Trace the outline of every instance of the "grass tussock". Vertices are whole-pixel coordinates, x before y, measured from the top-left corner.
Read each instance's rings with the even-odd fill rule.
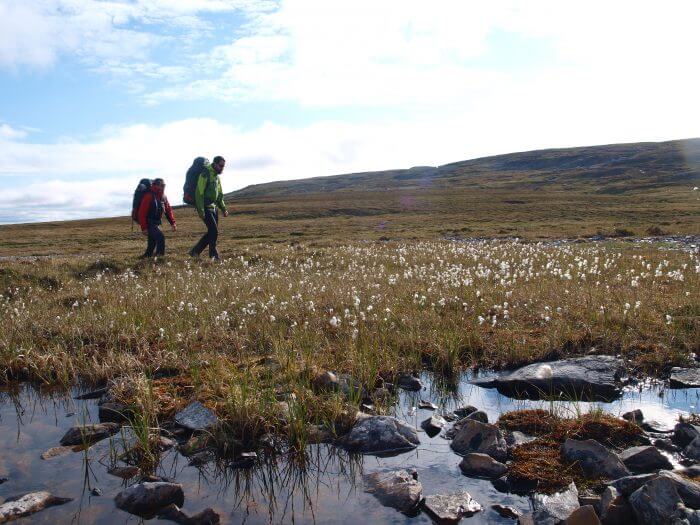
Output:
[[[24,379],[46,384],[102,383],[112,381],[123,386],[124,401],[137,405],[150,427],[195,398],[212,408],[237,440],[273,431],[284,433],[302,447],[310,424],[335,429],[344,426],[364,398],[375,401],[375,389],[397,373],[430,367],[448,375],[466,367],[499,367],[582,353],[595,346],[597,352],[621,354],[641,369],[663,372],[673,365],[687,363],[689,352],[700,352],[700,322],[697,313],[700,265],[697,253],[615,245],[555,244],[483,241],[466,243],[464,242],[352,243],[332,246],[261,244],[247,246],[221,264],[172,257],[154,262],[117,259],[66,258],[3,262],[3,275],[13,281],[0,291],[0,376],[3,381]],[[314,380],[325,369],[350,378],[343,388],[317,389]],[[562,436],[597,436],[593,421],[578,428],[562,429]],[[51,286],[42,286],[42,278],[51,279]]]

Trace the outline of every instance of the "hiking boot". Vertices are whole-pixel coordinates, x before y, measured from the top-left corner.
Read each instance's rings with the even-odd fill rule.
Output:
[[[188,254],[190,257],[197,258],[199,257],[199,254],[194,251],[194,249],[193,249],[189,251]]]

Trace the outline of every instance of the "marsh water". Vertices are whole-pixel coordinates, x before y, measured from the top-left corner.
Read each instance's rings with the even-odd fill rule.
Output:
[[[198,467],[192,466],[174,448],[163,454],[157,473],[183,484],[185,496],[184,511],[191,515],[210,506],[221,515],[221,523],[339,523],[431,523],[430,517],[423,512],[411,518],[383,505],[363,489],[362,474],[400,468],[416,468],[425,496],[466,490],[484,507],[484,511],[466,519],[465,523],[514,523],[489,508],[497,503],[525,510],[530,509],[529,498],[497,492],[489,481],[464,477],[458,466],[461,458],[450,449],[449,442],[440,435],[431,438],[420,429],[420,422],[429,417],[433,411],[416,408],[421,400],[432,401],[444,412],[469,404],[484,410],[494,422],[502,412],[525,408],[543,408],[572,416],[597,406],[616,416],[636,408],[642,409],[646,421],[653,420],[660,426],[671,429],[680,415],[695,412],[700,401],[700,389],[672,390],[650,383],[627,387],[620,399],[610,403],[523,401],[510,399],[493,390],[469,385],[469,372],[449,386],[425,373],[422,378],[426,387],[421,392],[400,394],[395,416],[418,428],[421,444],[416,450],[387,458],[350,455],[330,445],[309,445],[305,462],[291,461],[283,456],[261,462],[253,468],[220,469],[213,463]],[[85,452],[78,452],[48,460],[41,459],[41,452],[57,445],[68,427],[86,422],[98,422],[96,400],[73,400],[76,391],[61,394],[38,391],[26,385],[0,392],[0,478],[8,478],[0,486],[0,503],[11,497],[38,490],[47,490],[58,496],[74,498],[72,502],[44,510],[24,520],[28,522],[52,524],[63,523],[107,524],[138,523],[141,519],[114,508],[114,496],[128,483],[109,474],[109,449],[105,444],[97,445]],[[173,523],[154,519],[151,523]],[[92,495],[96,487],[102,495]]]

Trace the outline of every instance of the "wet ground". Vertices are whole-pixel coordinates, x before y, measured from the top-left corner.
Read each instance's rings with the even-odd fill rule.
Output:
[[[282,458],[249,469],[219,470],[212,464],[202,467],[189,466],[187,459],[174,450],[164,453],[158,472],[183,484],[185,495],[184,510],[191,515],[210,506],[220,514],[222,523],[413,523],[432,523],[425,513],[411,518],[383,506],[371,495],[364,492],[362,474],[395,468],[416,468],[425,495],[467,490],[485,508],[484,512],[465,519],[464,523],[513,523],[488,508],[494,503],[510,505],[522,510],[530,509],[528,498],[496,492],[490,482],[464,477],[458,467],[461,458],[451,451],[448,441],[439,435],[432,439],[420,430],[420,422],[431,415],[432,411],[415,408],[420,400],[432,401],[446,411],[469,404],[484,410],[494,422],[502,412],[525,408],[546,408],[564,416],[573,416],[597,407],[616,415],[641,407],[646,421],[655,420],[661,426],[671,429],[680,414],[696,413],[700,398],[700,389],[669,390],[660,385],[646,384],[627,388],[621,399],[611,403],[521,401],[509,399],[496,391],[468,385],[469,374],[465,374],[453,385],[434,385],[427,374],[422,378],[427,387],[422,392],[401,394],[395,415],[419,428],[421,444],[416,450],[393,457],[352,456],[329,445],[309,445],[304,469]],[[76,401],[69,395],[41,393],[28,386],[0,393],[0,478],[9,478],[0,485],[0,501],[35,490],[48,490],[58,496],[75,498],[71,503],[43,510],[24,521],[49,524],[65,523],[106,524],[139,523],[140,519],[115,508],[113,498],[127,483],[107,473],[110,463],[110,445],[105,441],[89,450],[47,460],[40,459],[41,452],[57,445],[67,429],[73,425],[98,421],[96,401]],[[91,495],[92,488],[98,488],[103,495]],[[149,523],[173,523],[153,519]]]

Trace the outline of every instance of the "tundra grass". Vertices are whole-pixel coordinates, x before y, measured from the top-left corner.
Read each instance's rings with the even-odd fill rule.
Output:
[[[264,244],[246,245],[219,264],[177,256],[155,261],[138,261],[130,257],[66,257],[2,262],[0,368],[4,381],[23,379],[45,384],[116,382],[118,391],[146,413],[143,427],[150,427],[195,398],[210,406],[231,429],[234,441],[273,432],[285,433],[301,447],[305,442],[307,424],[346,426],[362,396],[345,398],[341,392],[314,389],[314,378],[325,369],[348,374],[369,393],[401,372],[431,368],[448,374],[469,367],[496,368],[590,352],[623,355],[640,371],[664,374],[671,366],[689,363],[691,353],[700,351],[700,259],[696,253],[651,245],[639,247],[610,244],[557,244],[486,241],[475,242],[415,241],[407,242],[353,242],[332,246]]]

